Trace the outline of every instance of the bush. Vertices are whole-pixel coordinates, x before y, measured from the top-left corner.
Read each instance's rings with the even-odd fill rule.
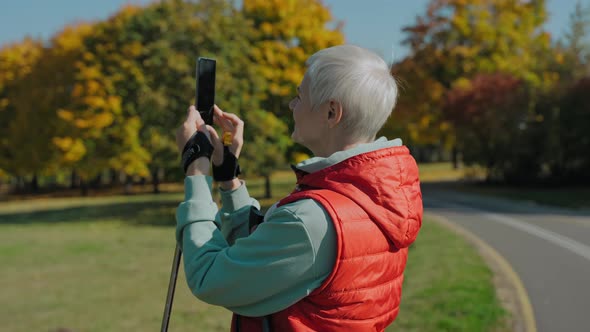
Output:
[[[449,93],[444,109],[445,115],[455,126],[458,146],[463,156],[463,161],[468,165],[474,164],[484,166],[487,170],[487,180],[504,182],[512,184],[571,184],[590,183],[590,175],[587,171],[590,167],[590,135],[590,93],[590,77],[586,77],[568,86],[563,87],[557,86],[554,90],[538,95],[522,81],[507,74],[477,75],[468,88],[455,88]]]

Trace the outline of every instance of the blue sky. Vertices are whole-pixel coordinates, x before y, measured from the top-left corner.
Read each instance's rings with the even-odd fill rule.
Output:
[[[416,16],[424,12],[429,0],[324,0],[324,3],[330,7],[335,18],[344,22],[344,32],[348,42],[374,50],[383,56],[388,62],[400,60],[408,52],[400,43],[404,38],[401,28],[414,22]],[[98,20],[106,18],[126,3],[144,4],[152,1],[145,0],[26,0],[0,0],[0,45],[20,40],[27,35],[47,39],[61,28],[65,24],[82,20]],[[547,0],[550,17],[546,27],[553,36],[561,36],[567,28],[570,13],[574,10],[577,0]],[[581,0],[584,5],[590,5],[590,0]]]

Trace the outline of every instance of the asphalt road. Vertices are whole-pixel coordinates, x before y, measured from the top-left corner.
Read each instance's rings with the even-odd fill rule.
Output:
[[[534,312],[538,332],[590,332],[590,211],[583,212],[540,206],[531,203],[511,201],[451,192],[442,190],[436,186],[422,185],[425,211],[442,216],[473,233],[495,249],[509,262],[521,279],[528,293]]]

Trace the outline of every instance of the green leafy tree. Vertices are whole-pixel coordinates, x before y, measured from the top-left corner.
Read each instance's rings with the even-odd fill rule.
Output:
[[[559,165],[559,172],[557,175],[559,179],[563,179],[569,183],[590,183],[590,177],[587,170],[590,169],[590,157],[588,153],[590,150],[590,138],[588,134],[590,131],[590,98],[590,75],[579,80],[570,86],[560,101],[560,111],[559,117],[561,152],[561,159]]]
[[[197,2],[170,0],[151,4],[145,7],[126,6],[107,20],[90,25],[86,24],[67,26],[43,47],[40,42],[27,41],[17,47],[3,49],[0,53],[0,116],[7,127],[0,133],[0,143],[3,147],[0,166],[7,173],[22,176],[41,172],[56,173],[72,169],[84,184],[108,169],[116,170],[129,176],[152,177],[157,192],[161,173],[171,172],[180,174],[173,132],[181,121],[189,104],[194,103],[195,85],[194,71],[196,58],[200,56],[214,57],[218,63],[216,99],[221,108],[239,115],[252,125],[246,135],[246,147],[252,150],[248,168],[269,179],[272,169],[283,162],[288,140],[285,119],[290,118],[285,111],[282,118],[275,115],[286,110],[286,102],[300,80],[304,70],[303,63],[307,56],[317,50],[343,41],[339,28],[329,29],[331,18],[328,10],[319,2],[310,0],[302,7],[294,3],[248,1],[240,10],[229,0],[205,0]],[[9,148],[13,142],[24,142],[26,149]],[[314,19],[299,18],[301,8]],[[27,130],[33,132],[32,137],[25,134]],[[32,158],[26,155],[38,150]],[[42,55],[44,62],[35,62]],[[275,9],[285,13],[277,16]]]
[[[552,92],[546,94],[542,100],[535,107],[537,121],[534,123],[531,141],[537,146],[542,146],[543,150],[536,153],[535,160],[545,170],[539,180],[559,185],[572,184],[577,185],[590,183],[590,177],[587,171],[590,166],[590,158],[587,152],[590,147],[590,139],[587,134],[590,129],[588,118],[590,114],[590,100],[588,92],[590,88],[590,76],[589,76],[559,88]]]
[[[240,163],[241,163],[246,175],[251,174],[262,175],[265,180],[265,198],[272,197],[270,182],[272,172],[276,169],[277,165],[281,165],[285,163],[285,152],[290,142],[287,125],[272,113],[261,110],[253,110],[244,114],[246,127],[245,140],[248,143],[244,147]]]
[[[196,3],[180,1],[163,1],[144,8],[127,7],[100,26],[98,35],[87,42],[96,53],[105,74],[111,77],[118,95],[122,97],[123,113],[125,118],[137,117],[140,121],[138,127],[141,145],[149,154],[149,167],[154,185],[154,191],[158,191],[159,175],[164,170],[172,170],[179,175],[178,158],[173,132],[183,117],[188,106],[194,102],[195,88],[195,66],[198,55],[217,59],[217,82],[216,99],[219,105],[227,111],[239,113],[240,108],[256,108],[260,85],[256,78],[256,69],[244,55],[244,50],[249,50],[251,38],[249,24],[229,1],[209,0]],[[118,168],[133,158],[128,159],[119,161]]]

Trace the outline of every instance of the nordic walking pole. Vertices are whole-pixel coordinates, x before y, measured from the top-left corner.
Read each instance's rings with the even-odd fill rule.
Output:
[[[170,279],[169,284],[164,312],[161,329],[162,332],[167,332],[168,330],[169,323],[171,312],[174,295],[176,283],[179,267],[181,259],[182,252],[178,244],[175,249]]]
[[[205,123],[208,125],[213,125],[213,112],[215,91],[216,61],[212,59],[200,57],[197,61],[196,78],[196,107]],[[181,260],[182,251],[177,243],[174,255],[166,302],[162,321],[161,332],[167,332],[170,318],[175,289],[178,272]]]

